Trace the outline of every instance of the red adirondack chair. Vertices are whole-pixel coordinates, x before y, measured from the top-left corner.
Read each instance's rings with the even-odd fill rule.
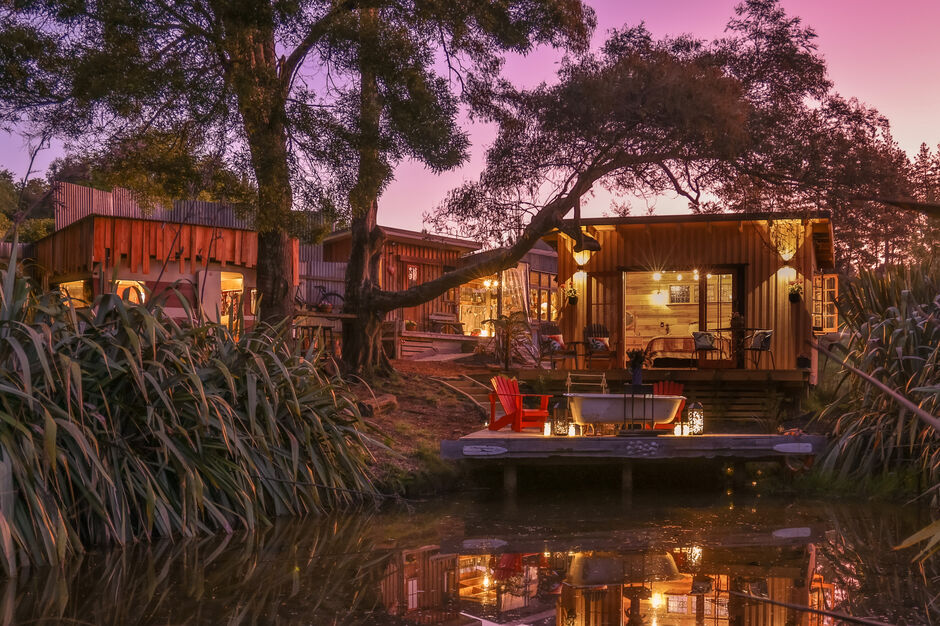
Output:
[[[660,381],[655,383],[653,387],[654,395],[683,395],[684,389],[684,384],[673,381]],[[667,429],[672,430],[677,419],[681,418],[681,415],[687,401],[682,400],[671,422],[666,424],[656,424],[654,428],[659,429]]]
[[[548,405],[551,395],[527,394],[521,394],[518,381],[514,378],[510,378],[500,375],[490,379],[495,391],[490,393],[491,414],[488,429],[493,430],[499,430],[507,425],[511,425],[512,430],[518,432],[527,427],[543,428],[545,420],[548,416]],[[528,397],[535,397],[540,399],[538,408],[525,408],[522,401]],[[504,416],[498,419],[496,417],[496,404],[498,400],[505,412]]]

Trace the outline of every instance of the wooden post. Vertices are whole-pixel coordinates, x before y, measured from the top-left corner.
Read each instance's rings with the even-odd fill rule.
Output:
[[[503,466],[503,484],[504,494],[507,496],[515,496],[517,491],[518,477],[516,464],[509,463],[504,465]]]

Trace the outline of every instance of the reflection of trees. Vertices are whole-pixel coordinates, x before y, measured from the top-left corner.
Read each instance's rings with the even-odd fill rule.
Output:
[[[821,569],[826,579],[837,584],[836,605],[837,610],[856,616],[875,616],[890,623],[923,623],[926,619],[925,611],[934,621],[940,618],[940,598],[931,595],[930,590],[940,584],[940,564],[935,560],[925,563],[923,573],[911,559],[916,551],[896,551],[892,548],[924,521],[909,509],[890,511],[881,508],[828,506],[825,510],[831,530],[827,535],[827,540],[817,546],[817,568]]]
[[[369,531],[374,519],[368,515],[354,515],[321,522],[281,523],[250,536],[226,536],[134,546],[122,551],[89,554],[63,572],[35,572],[27,579],[5,581],[6,589],[0,600],[2,624],[50,621],[103,624],[187,624],[360,623],[379,601],[376,593],[389,553],[376,547]]]

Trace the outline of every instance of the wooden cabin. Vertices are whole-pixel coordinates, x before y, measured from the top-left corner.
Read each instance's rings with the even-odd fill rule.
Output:
[[[193,303],[197,295],[208,318],[226,322],[235,307],[241,307],[247,322],[253,322],[256,302],[257,235],[250,221],[241,219],[227,206],[206,202],[177,202],[173,208],[145,211],[138,205],[130,191],[118,188],[108,192],[62,182],[55,190],[55,231],[36,243],[35,254],[38,274],[47,286],[57,286],[79,302],[90,302],[100,293],[115,293],[133,300],[140,301],[173,285]],[[178,298],[168,295],[169,312],[182,315]],[[298,276],[297,266],[297,244],[294,240],[294,277]]]
[[[385,237],[380,260],[380,287],[387,290],[401,290],[432,280],[457,267],[460,257],[481,248],[479,243],[447,236],[390,227],[379,226]],[[444,295],[417,306],[393,310],[386,319],[401,321],[406,328],[419,331],[432,332],[439,329],[439,320],[458,320],[458,289],[453,289]],[[344,230],[328,235],[323,242],[323,260],[327,262],[345,262],[349,260],[351,241],[350,231]]]
[[[709,381],[754,380],[789,382],[798,385],[816,382],[817,359],[808,342],[816,335],[836,330],[837,316],[835,304],[838,282],[832,271],[834,260],[832,228],[828,212],[817,211],[807,213],[717,214],[581,219],[581,231],[600,242],[599,252],[574,252],[576,241],[560,231],[546,238],[558,251],[558,282],[578,292],[562,306],[559,325],[568,341],[583,341],[585,328],[595,323],[607,328],[612,348],[616,351],[615,367],[627,368],[627,351],[646,348],[653,364],[644,381],[670,379],[708,386]],[[703,331],[714,333],[716,350],[696,353],[693,333]],[[749,350],[756,331],[773,331],[765,350]],[[754,404],[762,401],[763,390],[755,391]]]

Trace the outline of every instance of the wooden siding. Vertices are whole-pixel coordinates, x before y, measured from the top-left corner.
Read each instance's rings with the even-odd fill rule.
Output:
[[[210,262],[219,263],[223,268],[229,266],[255,268],[257,264],[257,233],[244,230],[187,224],[168,223],[126,218],[90,216],[55,232],[37,243],[37,259],[42,271],[53,277],[90,274],[98,263],[104,271],[117,267],[133,273],[149,274],[152,264],[160,265],[167,259],[178,266],[180,273],[194,274]],[[298,241],[293,240],[293,272],[296,284],[298,273]]]
[[[572,240],[564,236],[558,238],[559,260],[559,282],[571,281],[581,294],[576,305],[563,308],[561,325],[566,337],[580,340],[585,325],[590,322],[606,323],[617,340],[624,339],[622,295],[622,275],[624,270],[655,271],[698,268],[703,275],[712,268],[739,268],[742,281],[737,288],[747,327],[775,330],[772,345],[778,369],[796,368],[796,357],[812,352],[806,342],[812,335],[810,312],[813,274],[817,269],[811,227],[804,228],[795,254],[787,264],[795,270],[804,288],[804,298],[798,305],[788,301],[789,276],[779,270],[786,264],[770,245],[767,221],[756,221],[725,221],[686,223],[663,223],[596,225],[588,231],[599,240],[601,247],[581,269],[576,265],[572,252]],[[763,358],[760,369],[771,369],[770,358]],[[588,311],[603,317],[594,320]]]
[[[383,289],[400,290],[408,288],[407,267],[411,265],[418,267],[417,283],[420,284],[438,278],[446,271],[456,266],[461,253],[459,250],[423,245],[394,242],[383,247],[380,272],[380,283]],[[457,314],[458,304],[458,289],[452,289],[443,295],[421,305],[396,310],[389,313],[386,319],[416,322],[419,330],[431,330],[427,317],[432,313],[440,313]]]

